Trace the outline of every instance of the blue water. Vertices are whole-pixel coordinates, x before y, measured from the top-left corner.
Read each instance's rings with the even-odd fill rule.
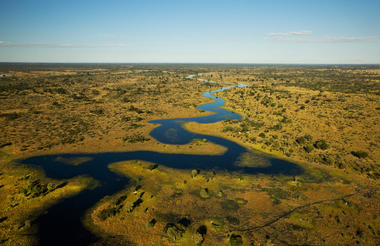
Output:
[[[129,183],[129,178],[113,172],[107,167],[111,163],[132,160],[139,160],[151,162],[168,167],[180,169],[188,169],[215,170],[237,171],[246,174],[289,175],[299,175],[303,173],[303,169],[296,164],[255,152],[271,164],[265,167],[240,167],[235,165],[241,155],[249,151],[241,145],[223,138],[208,135],[192,133],[184,129],[182,125],[187,122],[212,123],[228,119],[233,120],[242,118],[239,114],[219,108],[226,102],[222,99],[217,97],[213,94],[236,86],[228,86],[217,90],[204,93],[203,96],[212,98],[215,102],[198,106],[200,110],[213,112],[213,114],[201,117],[189,118],[167,119],[149,121],[153,124],[160,124],[149,134],[156,140],[163,143],[181,145],[189,143],[195,139],[206,139],[210,142],[226,147],[227,151],[221,155],[207,155],[171,154],[148,151],[118,152],[96,153],[47,155],[28,158],[20,161],[25,164],[29,164],[41,168],[45,173],[47,177],[60,180],[68,179],[80,175],[85,175],[97,180],[101,184],[94,189],[87,189],[76,195],[66,199],[51,207],[33,222],[39,225],[38,235],[41,245],[87,245],[100,240],[84,227],[81,220],[86,211],[92,207],[105,196],[114,194],[124,189]],[[90,161],[77,166],[69,165],[59,161],[59,157],[69,158],[90,157]],[[238,85],[242,88],[246,85]]]
[[[207,123],[213,123],[221,121],[228,119],[233,120],[239,119],[243,118],[238,114],[221,108],[219,108],[225,104],[224,100],[215,96],[214,93],[229,89],[236,87],[236,86],[223,87],[223,88],[208,92],[204,92],[203,96],[214,100],[216,102],[201,105],[197,108],[200,110],[212,112],[215,113],[210,115],[206,116],[190,118],[181,118],[169,119],[155,120],[148,122],[154,124],[161,124],[151,131],[150,135],[157,140],[163,143],[168,144],[172,144],[181,145],[190,143],[193,139],[197,138],[195,134],[186,130],[182,126],[183,124],[189,122],[195,122],[204,124]],[[245,87],[245,85],[239,85],[239,87]]]

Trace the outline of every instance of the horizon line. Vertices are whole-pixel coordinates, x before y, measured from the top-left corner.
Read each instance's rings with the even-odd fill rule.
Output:
[[[191,65],[195,64],[226,65],[379,65],[380,67],[380,63],[311,63],[298,63],[288,62],[290,63],[282,62],[80,62],[82,61],[76,62],[57,62],[35,61],[31,62],[25,61],[0,61],[0,64],[174,64],[172,65],[179,64]]]

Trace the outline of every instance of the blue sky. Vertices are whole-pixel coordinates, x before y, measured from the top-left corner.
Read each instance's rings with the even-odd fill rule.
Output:
[[[219,0],[215,1],[147,0],[107,0],[102,1],[92,0],[87,1],[73,0],[0,0],[0,62],[164,62],[267,63],[380,63],[380,1],[333,1],[314,0],[292,1],[245,1],[235,0],[227,1]]]

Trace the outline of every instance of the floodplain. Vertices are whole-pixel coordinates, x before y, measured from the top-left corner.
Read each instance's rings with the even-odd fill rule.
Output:
[[[16,245],[86,244],[93,245],[378,245],[380,241],[379,195],[380,159],[380,66],[274,65],[156,64],[0,64],[1,73],[6,75],[0,79],[0,215],[0,245]],[[193,121],[189,118],[203,119],[215,113],[197,108],[214,101],[203,96],[205,92],[216,90],[226,86],[237,86],[213,94],[225,101],[224,110],[241,116],[235,119],[222,115],[221,119],[212,123]],[[178,120],[181,128],[168,128],[158,137],[152,133],[161,126],[154,121],[181,118],[190,119],[185,122]],[[190,141],[181,141],[184,133]]]

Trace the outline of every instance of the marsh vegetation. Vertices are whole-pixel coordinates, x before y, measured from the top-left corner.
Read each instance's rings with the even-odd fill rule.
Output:
[[[227,120],[210,124],[187,123],[185,127],[194,132],[219,136],[232,140],[253,151],[239,157],[234,165],[243,168],[232,171],[215,168],[177,168],[168,165],[136,160],[108,163],[108,169],[121,179],[129,178],[128,184],[117,192],[100,200],[83,215],[84,228],[99,237],[95,244],[168,245],[308,245],[377,245],[379,241],[379,192],[380,163],[379,136],[380,68],[375,66],[274,66],[222,65],[21,65],[1,64],[0,72],[7,75],[0,79],[0,224],[0,244],[38,245],[38,218],[50,208],[83,192],[90,192],[106,185],[91,177],[84,175],[59,179],[50,178],[40,169],[21,164],[20,160],[35,156],[58,156],[54,161],[66,165],[70,171],[93,162],[92,154],[107,152],[125,152],[144,150],[166,153],[208,155],[222,155],[227,149],[202,137],[184,145],[172,145],[160,143],[148,134],[158,125],[148,124],[150,120],[204,116],[211,113],[198,110],[197,106],[211,101],[201,96],[204,92],[220,88],[218,84],[199,82],[196,78],[235,83],[245,83],[251,86],[218,92],[217,96],[226,100],[225,108],[244,116],[239,120]],[[296,163],[303,171],[296,175],[253,173],[246,173],[244,168],[265,168],[271,165],[266,156],[256,155],[254,151],[262,151]],[[89,153],[76,158],[58,155],[63,153]],[[194,79],[185,77],[194,73]]]

